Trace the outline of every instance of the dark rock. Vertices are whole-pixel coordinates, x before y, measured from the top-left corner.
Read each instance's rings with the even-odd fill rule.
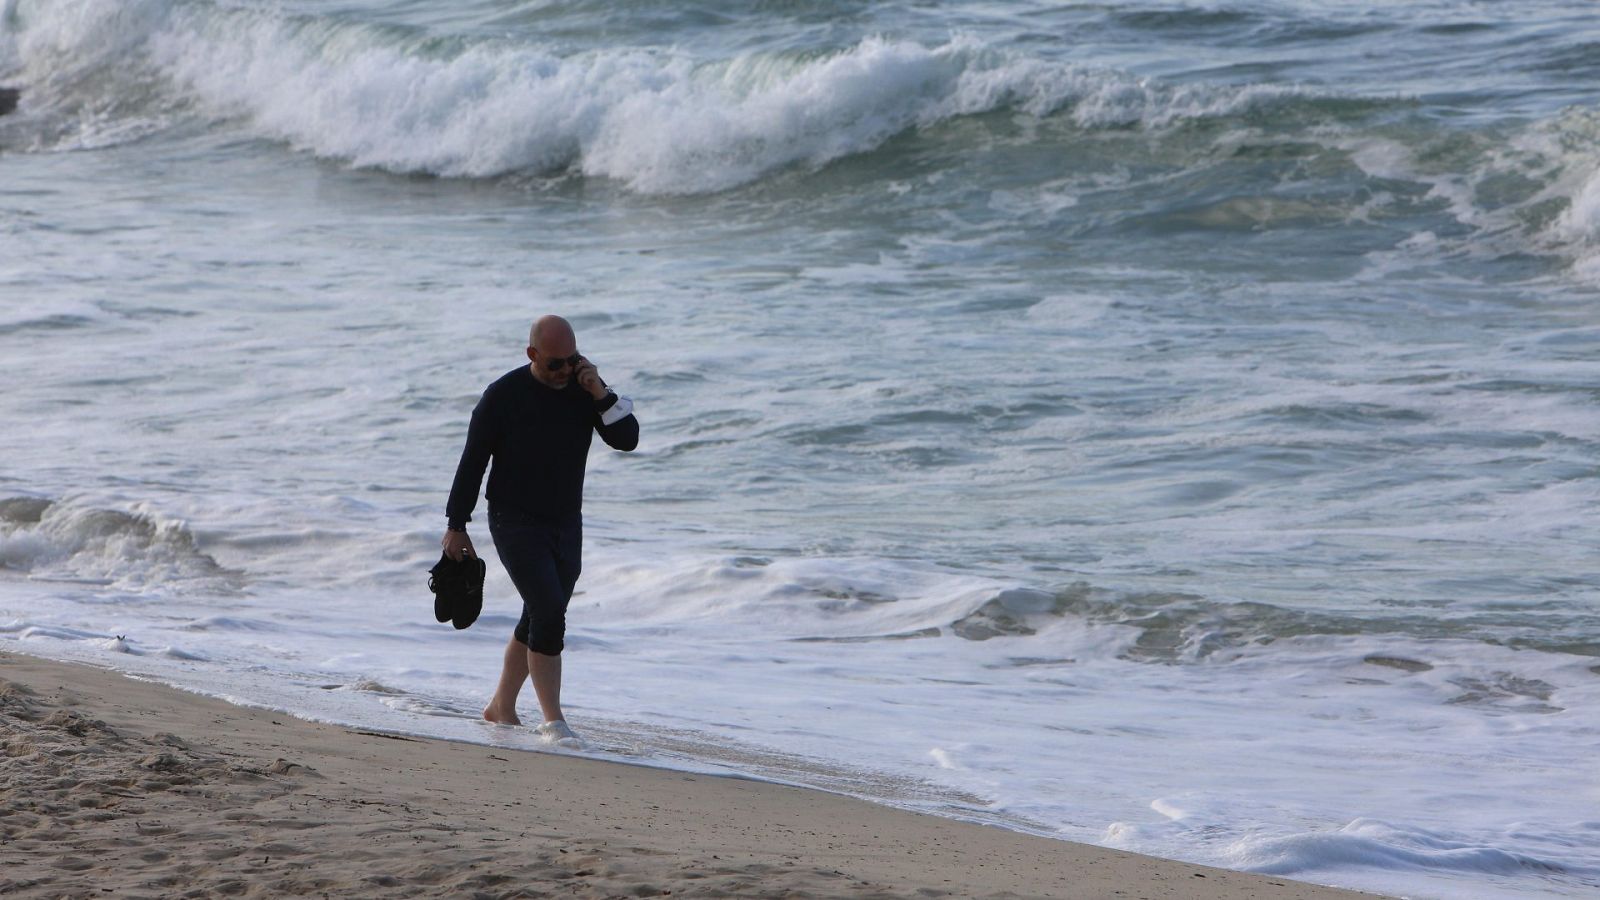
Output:
[[[15,111],[20,101],[21,89],[0,87],[0,117]]]
[[[1424,662],[1400,657],[1380,655],[1367,655],[1363,661],[1368,664],[1391,668],[1411,673],[1425,672],[1432,670],[1433,666]]]

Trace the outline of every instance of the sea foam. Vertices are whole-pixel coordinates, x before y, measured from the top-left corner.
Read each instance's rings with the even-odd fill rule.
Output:
[[[224,9],[206,4],[153,0],[111,5],[82,0],[46,4],[10,0],[0,39],[0,71],[16,71],[38,116],[52,111],[81,125],[64,129],[63,145],[80,146],[145,134],[180,111],[239,120],[251,131],[321,156],[394,172],[466,177],[573,172],[609,178],[645,193],[697,193],[731,188],[791,166],[813,167],[879,147],[893,136],[959,117],[1004,110],[1035,118],[1066,111],[1080,127],[1166,126],[1176,121],[1235,113],[1304,93],[1286,87],[1170,86],[1128,74],[1017,55],[960,35],[936,46],[872,37],[824,54],[753,53],[722,60],[697,60],[669,51],[623,48],[573,53],[507,40],[431,41],[404,31],[260,9]]]
[[[213,558],[198,549],[186,524],[137,505],[130,512],[75,503],[21,497],[0,500],[0,568],[29,573],[32,577],[96,584],[133,591],[202,589],[208,591],[230,590],[238,575],[219,566]]]

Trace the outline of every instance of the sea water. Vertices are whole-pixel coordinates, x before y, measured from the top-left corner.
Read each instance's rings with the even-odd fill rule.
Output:
[[[1418,897],[1593,896],[1600,888],[1600,525],[1600,20],[1584,2],[749,2],[609,0],[0,0],[0,85],[22,90],[0,137],[0,648],[100,664],[235,700],[353,726],[535,748],[530,734],[478,721],[519,606],[478,511],[470,533],[491,565],[484,617],[464,633],[434,622],[425,583],[469,414],[484,385],[519,363],[533,317],[562,312],[605,379],[635,401],[643,438],[631,455],[596,446],[589,463],[584,573],[569,615],[565,692],[569,716],[599,757],[812,785],[940,815],[1225,867]]]

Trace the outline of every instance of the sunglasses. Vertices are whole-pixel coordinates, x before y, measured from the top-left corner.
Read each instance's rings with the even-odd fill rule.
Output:
[[[568,357],[550,359],[545,362],[545,366],[548,371],[555,372],[561,371],[564,367],[569,366],[576,368],[582,358],[580,354],[574,354]]]

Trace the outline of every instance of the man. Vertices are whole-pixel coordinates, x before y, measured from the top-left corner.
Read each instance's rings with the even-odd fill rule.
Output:
[[[582,746],[566,722],[560,704],[561,660],[567,607],[581,569],[581,502],[587,455],[595,431],[616,450],[630,451],[636,448],[639,428],[629,400],[610,391],[591,362],[578,354],[574,331],[565,319],[549,314],[533,324],[526,353],[531,364],[509,371],[486,389],[473,412],[466,441],[446,507],[448,525],[442,542],[445,552],[458,561],[465,555],[476,555],[466,531],[489,459],[495,460],[488,479],[489,527],[499,556],[524,602],[523,614],[505,651],[500,683],[482,716],[490,722],[521,725],[514,707],[524,679],[531,678],[544,721],[537,729],[545,740],[567,746]]]

